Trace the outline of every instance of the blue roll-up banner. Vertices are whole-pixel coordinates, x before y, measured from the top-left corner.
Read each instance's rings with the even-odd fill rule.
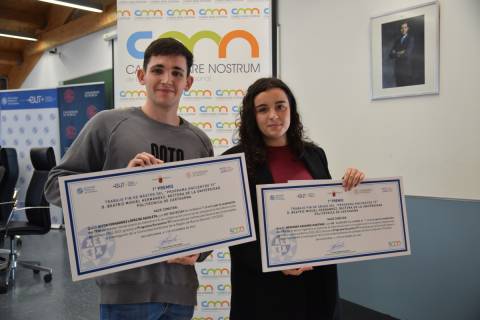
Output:
[[[33,170],[30,158],[30,149],[36,147],[54,147],[57,163],[76,137],[86,122],[99,111],[105,109],[105,92],[103,82],[78,85],[71,85],[58,88],[22,90],[10,90],[0,91],[0,143],[1,147],[15,148],[17,152],[19,169],[19,177],[17,183],[19,206],[23,206],[25,195]],[[51,206],[51,214],[52,226],[62,224],[63,216],[60,208]],[[13,218],[17,220],[23,220],[27,218],[20,213]]]
[[[63,156],[79,133],[87,121],[100,111],[105,110],[105,95],[104,82],[69,86],[58,87],[58,102],[60,118],[60,143],[61,155]]]
[[[57,101],[57,88],[51,88],[49,89],[0,91],[1,124],[0,127],[0,143],[2,147],[14,148],[17,152],[19,175],[16,186],[18,194],[19,207],[23,207],[26,192],[34,168],[33,167],[30,158],[30,149],[37,147],[53,147],[58,161],[59,151],[59,131]],[[62,216],[61,211],[57,210],[51,210],[51,216],[52,224],[60,224],[62,220]],[[13,218],[15,220],[25,220],[24,211],[18,211]]]

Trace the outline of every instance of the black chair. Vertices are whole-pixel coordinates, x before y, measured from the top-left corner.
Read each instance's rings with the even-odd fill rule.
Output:
[[[0,151],[0,168],[2,168],[3,176],[0,182],[0,225],[4,225],[11,213],[14,205],[12,200],[15,191],[15,187],[18,179],[19,173],[17,154],[16,150],[13,148],[2,148]]]
[[[44,276],[44,281],[49,283],[52,279],[52,269],[41,265],[35,261],[17,261],[18,255],[15,244],[15,236],[20,235],[41,235],[49,232],[51,225],[49,205],[44,196],[44,188],[49,172],[55,165],[55,157],[53,148],[50,147],[46,148],[32,148],[30,154],[31,160],[34,170],[26,193],[25,202],[25,207],[21,208],[13,207],[12,214],[18,211],[24,210],[27,217],[27,221],[15,221],[10,218],[7,224],[0,228],[0,236],[8,237],[10,240],[10,246],[9,261],[5,279],[0,285],[0,293],[5,293],[8,289],[9,283],[14,284],[17,265],[30,269],[35,273],[43,271],[48,273]]]
[[[13,209],[16,199],[14,199],[14,195],[16,195],[16,191],[15,187],[18,179],[19,173],[17,154],[16,150],[13,148],[2,148],[0,151],[0,170],[2,173],[2,177],[0,180],[0,226],[4,226]],[[10,250],[6,249],[0,249],[0,262],[3,266],[5,259],[5,255],[8,256]],[[0,248],[4,245],[3,237],[0,237]]]

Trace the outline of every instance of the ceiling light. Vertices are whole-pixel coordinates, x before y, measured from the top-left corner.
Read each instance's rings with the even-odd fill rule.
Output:
[[[38,0],[40,1],[54,4],[59,5],[71,7],[78,9],[90,11],[99,13],[103,11],[101,4],[96,3],[89,0]]]
[[[5,37],[13,38],[18,39],[32,41],[36,41],[38,40],[31,35],[30,35],[18,32],[11,31],[5,30],[0,30],[0,36]]]

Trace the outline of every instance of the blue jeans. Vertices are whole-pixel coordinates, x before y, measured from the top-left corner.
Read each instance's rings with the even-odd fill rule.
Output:
[[[100,304],[100,320],[189,320],[192,318],[194,311],[194,306],[165,303],[145,303],[141,304]]]

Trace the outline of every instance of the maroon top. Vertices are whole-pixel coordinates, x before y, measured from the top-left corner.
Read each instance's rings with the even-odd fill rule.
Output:
[[[313,178],[305,166],[304,162],[296,158],[296,157],[288,147],[289,146],[283,146],[279,147],[267,147],[267,157],[268,165],[274,181],[274,183],[285,183],[291,180],[310,180]]]

